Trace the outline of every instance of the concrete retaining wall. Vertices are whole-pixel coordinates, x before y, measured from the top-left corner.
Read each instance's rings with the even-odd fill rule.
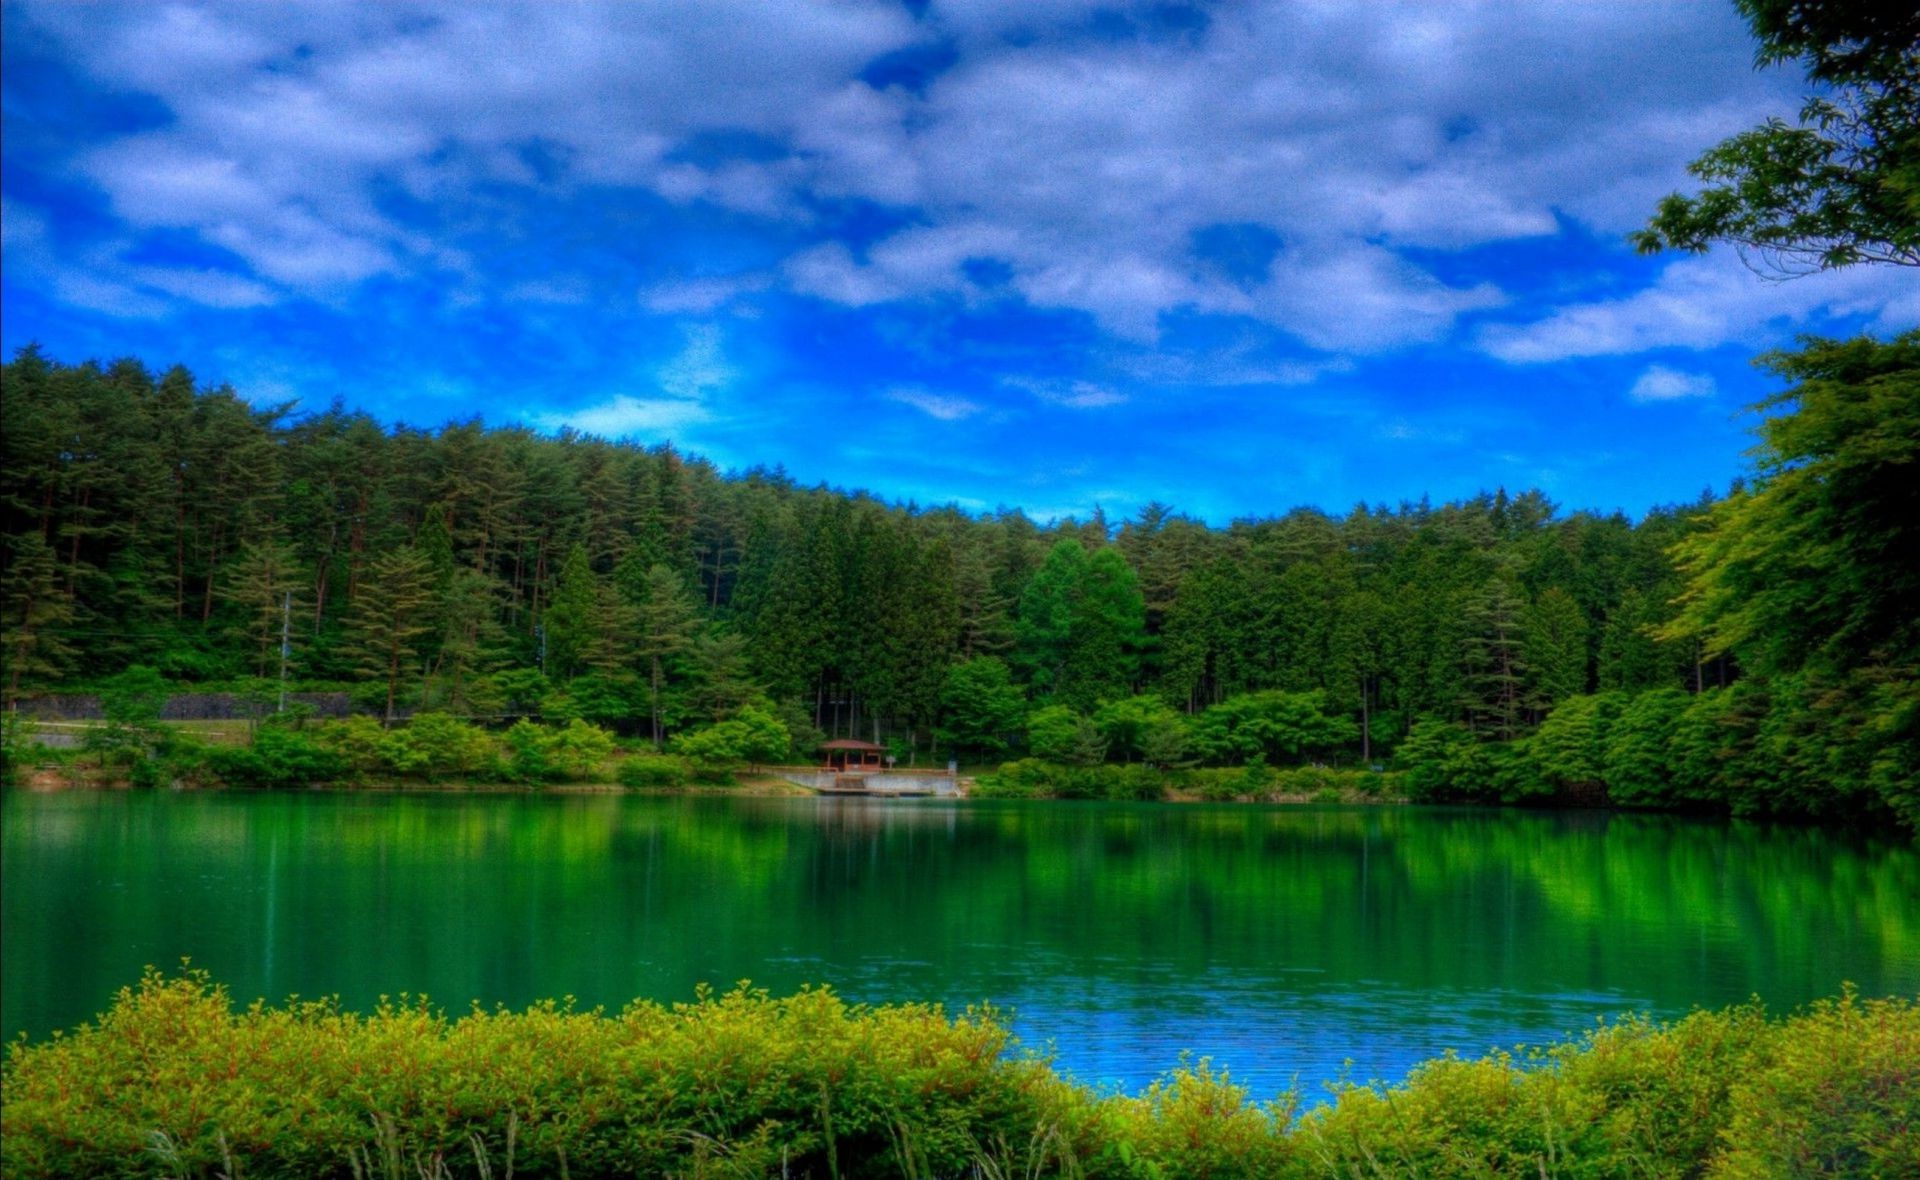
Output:
[[[875,772],[855,775],[844,775],[832,770],[800,767],[768,767],[766,771],[797,785],[824,792],[834,791],[837,783],[843,787],[848,779],[856,779],[867,792],[877,794],[920,794],[930,792],[937,796],[957,796],[958,790],[956,777],[948,772],[918,771]]]

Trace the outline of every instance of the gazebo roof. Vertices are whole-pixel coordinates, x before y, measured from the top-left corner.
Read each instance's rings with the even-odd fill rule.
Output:
[[[855,739],[835,739],[821,744],[818,748],[827,751],[843,751],[882,752],[885,748],[876,744]]]

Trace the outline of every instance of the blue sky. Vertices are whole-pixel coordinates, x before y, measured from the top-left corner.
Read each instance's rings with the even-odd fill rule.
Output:
[[[1155,499],[1209,519],[1537,486],[1563,506],[1640,511],[1724,486],[1743,469],[1748,403],[1773,388],[1749,358],[1806,332],[1892,331],[1920,322],[1920,285],[1893,267],[1769,281],[1730,253],[1639,258],[1622,241],[1710,143],[1799,104],[1797,72],[1753,70],[1751,40],[1730,3],[1285,4],[831,3],[113,5],[9,0],[4,10],[4,259],[0,342],[8,353],[33,340],[61,360],[126,356],[188,367],[261,403],[347,404],[418,426],[471,416],[675,444],[729,467],[782,465],[793,475],[925,502],[1123,517]]]

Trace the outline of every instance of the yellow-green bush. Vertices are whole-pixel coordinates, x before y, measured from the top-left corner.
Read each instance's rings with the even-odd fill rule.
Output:
[[[935,1006],[853,1006],[822,989],[777,999],[745,988],[674,1007],[639,1001],[616,1015],[547,1002],[522,1012],[476,1010],[456,1019],[405,996],[362,1017],[323,1001],[232,1011],[225,992],[197,973],[170,979],[150,972],[96,1023],[41,1043],[10,1045],[0,1080],[0,1170],[9,1177],[128,1176],[813,1176],[1338,1177],[1920,1176],[1920,1009],[1903,1000],[1861,1001],[1849,993],[1782,1021],[1768,1021],[1756,1005],[1693,1015],[1670,1026],[1629,1018],[1564,1046],[1473,1061],[1439,1058],[1393,1088],[1349,1087],[1298,1119],[1292,1099],[1261,1107],[1205,1062],[1178,1069],[1137,1097],[1093,1091],[1062,1079],[1043,1061],[1021,1056],[993,1011],[947,1015]]]

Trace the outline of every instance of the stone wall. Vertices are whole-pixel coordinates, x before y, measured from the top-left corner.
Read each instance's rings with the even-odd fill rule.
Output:
[[[270,702],[263,707],[259,701],[231,693],[176,693],[168,696],[159,718],[166,721],[247,720],[273,711],[274,703]],[[51,694],[42,696],[20,698],[16,705],[20,716],[32,720],[55,721],[86,721],[103,719],[99,696],[90,694]],[[311,705],[315,716],[325,718],[345,718],[352,708],[349,694],[342,692],[327,693],[289,693],[287,702]]]

